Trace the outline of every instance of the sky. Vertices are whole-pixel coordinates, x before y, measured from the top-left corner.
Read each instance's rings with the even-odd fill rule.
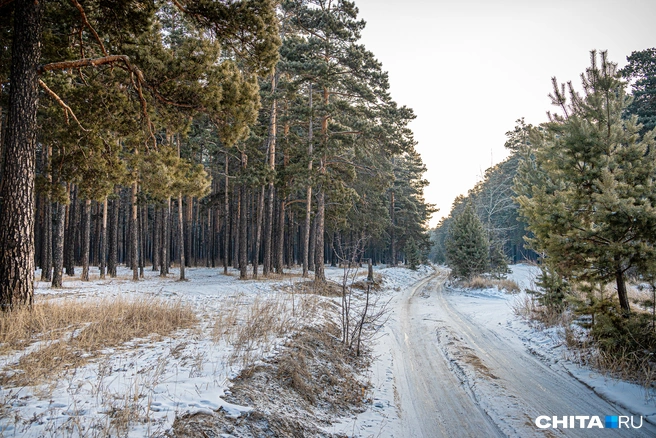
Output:
[[[580,84],[580,75],[589,64],[591,49],[608,50],[609,59],[622,67],[631,52],[656,46],[656,0],[558,0],[544,1],[522,0],[354,0],[367,24],[360,41],[375,55],[389,74],[392,98],[399,104],[413,108],[417,117],[410,125],[427,170],[425,177],[430,183],[425,192],[425,199],[441,210],[432,217],[430,225],[435,226],[442,217],[448,215],[455,197],[464,194],[480,180],[486,168],[503,160],[508,155],[504,148],[505,133],[513,129],[517,119],[524,117],[527,123],[538,124],[547,120],[546,112],[555,109],[550,105],[551,79],[554,75],[560,82],[573,81],[575,86]]]

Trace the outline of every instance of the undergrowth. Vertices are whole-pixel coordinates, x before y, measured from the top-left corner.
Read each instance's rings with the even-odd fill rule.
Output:
[[[526,319],[536,322],[545,327],[561,327],[565,344],[569,350],[569,356],[579,363],[590,366],[610,376],[640,384],[651,392],[656,389],[656,323],[652,313],[643,307],[634,305],[630,314],[621,311],[616,293],[610,284],[599,290],[582,292],[571,286],[564,295],[560,288],[551,293],[539,289],[539,292],[520,295],[513,305],[514,313]],[[638,302],[639,291],[635,288],[631,288],[630,296],[634,297],[633,302]]]

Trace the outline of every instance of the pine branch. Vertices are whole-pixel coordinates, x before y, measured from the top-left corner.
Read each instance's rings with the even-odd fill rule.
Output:
[[[78,10],[84,25],[89,28],[90,31],[100,46],[103,55],[108,56],[108,54],[105,48],[103,43],[98,34],[88,20],[85,12],[83,8],[77,0],[70,0],[73,4]]]
[[[83,131],[88,132],[88,130],[83,127],[70,107],[52,90],[39,78],[39,85],[64,109],[66,117],[66,123],[69,124],[69,119],[68,115],[69,113]]]
[[[96,67],[102,65],[120,62],[125,65],[125,69],[131,73],[130,77],[133,85],[137,91],[140,101],[142,109],[142,113],[148,125],[150,136],[156,146],[156,139],[154,135],[153,126],[152,122],[147,112],[147,103],[143,94],[143,86],[148,86],[145,80],[142,71],[131,63],[128,56],[124,55],[111,55],[99,58],[90,58],[71,61],[65,61],[52,63],[39,66],[38,71],[39,74],[49,71],[75,69],[79,69],[83,67]],[[137,81],[133,81],[136,75]]]

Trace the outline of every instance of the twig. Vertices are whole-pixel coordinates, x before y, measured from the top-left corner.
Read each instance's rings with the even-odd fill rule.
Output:
[[[73,4],[79,11],[83,22],[85,26],[87,26],[100,46],[102,52],[105,56],[109,56],[99,36],[95,30],[91,25],[88,20],[85,12],[83,8],[77,0],[70,0]]]
[[[88,132],[88,130],[83,127],[79,121],[71,108],[52,90],[39,78],[39,85],[65,110],[66,120],[67,125],[69,122],[68,114],[70,113],[72,117],[77,123],[78,125],[83,131]]]

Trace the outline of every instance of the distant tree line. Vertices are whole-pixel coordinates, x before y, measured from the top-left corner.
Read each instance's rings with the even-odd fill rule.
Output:
[[[61,287],[63,275],[75,275],[75,266],[82,266],[81,279],[89,280],[89,266],[99,266],[101,275],[115,276],[118,264],[130,266],[135,280],[141,277],[147,267],[167,276],[171,263],[178,263],[182,279],[185,266],[238,267],[241,278],[267,276],[298,264],[318,281],[324,281],[324,263],[339,264],[337,244],[349,249],[359,241],[361,257],[395,265],[411,250],[413,263],[430,249],[426,223],[433,210],[423,199],[425,169],[408,126],[415,114],[391,100],[387,74],[371,52],[357,42],[366,23],[358,18],[356,5],[350,1],[292,0],[277,3],[269,0],[140,2],[104,1],[38,2],[16,0],[0,3],[0,110],[2,157],[0,182],[0,303],[5,310],[31,303],[35,268],[41,268],[42,280]]]
[[[481,181],[465,195],[458,196],[454,201],[449,215],[441,220],[437,227],[431,231],[432,248],[429,256],[435,263],[449,263],[449,242],[460,237],[453,234],[471,234],[471,232],[453,225],[459,223],[459,218],[469,208],[466,215],[475,214],[466,221],[476,221],[480,224],[467,226],[482,229],[482,240],[475,238],[479,245],[484,245],[486,249],[478,254],[485,254],[485,260],[471,260],[467,262],[480,267],[472,272],[478,274],[492,270],[500,275],[504,272],[508,263],[515,263],[525,260],[536,260],[537,254],[526,246],[524,237],[527,233],[526,223],[519,218],[518,210],[519,206],[515,199],[513,186],[520,160],[519,150],[522,144],[528,144],[529,131],[533,127],[520,118],[514,130],[506,133],[507,139],[505,146],[511,153],[509,157],[500,163],[487,169]],[[451,248],[452,257],[455,248]]]

